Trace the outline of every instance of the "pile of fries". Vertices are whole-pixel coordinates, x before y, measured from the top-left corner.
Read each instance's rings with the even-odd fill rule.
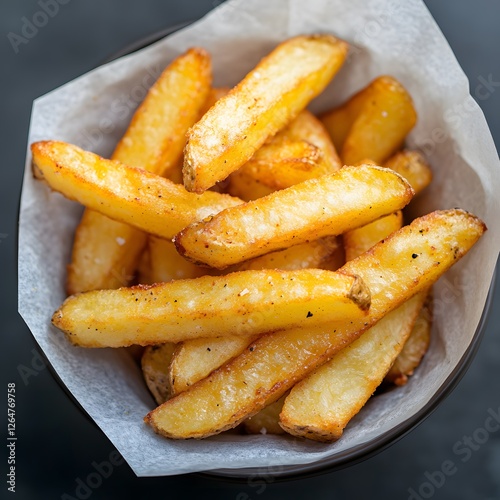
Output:
[[[431,285],[472,247],[487,228],[477,217],[459,209],[432,212],[404,226],[402,210],[431,180],[431,169],[419,152],[402,149],[406,136],[416,123],[417,113],[405,88],[395,78],[381,75],[339,107],[316,117],[304,108],[323,91],[345,61],[349,45],[330,35],[297,36],[280,44],[233,89],[212,88],[210,55],[203,49],[192,48],[171,63],[150,90],[110,160],[67,143],[45,140],[32,145],[34,175],[58,192],[87,206],[76,232],[67,283],[68,297],[51,319],[73,344],[84,347],[129,347],[140,354],[145,381],[159,406],[144,417],[156,432],[173,439],[204,438],[242,424],[247,433],[287,433],[320,441],[335,441],[381,383],[403,385],[418,366],[429,345],[432,319]]]

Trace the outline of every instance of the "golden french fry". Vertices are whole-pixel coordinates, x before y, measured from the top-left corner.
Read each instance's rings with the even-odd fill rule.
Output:
[[[162,404],[172,396],[172,390],[168,375],[169,367],[175,347],[173,343],[162,344],[147,346],[144,350],[141,360],[141,365],[144,378],[149,389],[158,404]]]
[[[406,136],[416,123],[417,116],[411,97],[401,83],[391,76],[382,76],[377,78],[342,106],[322,115],[322,120],[327,129],[345,164],[352,165],[365,158],[370,158],[379,165],[386,160],[400,148]]]
[[[198,118],[201,109],[207,99],[211,82],[211,66],[210,57],[204,49],[192,48],[174,60],[163,72],[149,91],[146,97],[135,113],[125,134],[114,151],[112,159],[159,174],[165,175],[173,169],[180,159],[185,142],[185,134]],[[146,236],[136,229],[86,209],[76,232],[73,248],[71,263],[68,268],[67,289],[69,294],[95,289],[110,288],[127,285],[134,273],[141,253],[146,243]]]
[[[270,142],[257,151],[252,158],[236,171],[231,174],[228,193],[248,201],[267,195],[275,191],[324,174],[325,170],[322,166],[323,156],[319,149],[306,141],[294,141],[284,140],[277,142]]]
[[[416,194],[420,193],[423,189],[429,185],[432,179],[432,172],[428,164],[419,152],[411,150],[404,150],[397,153],[391,157],[384,163],[384,167],[390,168],[404,177],[410,183]]]
[[[330,236],[318,239],[307,243],[303,243],[286,249],[262,255],[239,265],[238,270],[278,269],[289,270],[311,268],[322,268],[323,264],[328,261],[341,245],[338,238]]]
[[[249,434],[271,434],[275,435],[284,434],[285,432],[279,423],[279,415],[282,409],[287,393],[273,403],[269,405],[253,416],[245,420],[243,424],[245,431]]]
[[[149,236],[148,244],[150,256],[150,267],[151,283],[155,283],[166,282],[177,279],[184,279],[200,277],[207,274],[207,269],[196,266],[179,255],[171,241],[153,236]]]
[[[293,387],[289,395],[285,400],[280,417],[280,426],[290,434],[324,442],[334,441],[340,438],[346,425],[358,413],[380,384],[397,357],[408,337],[425,300],[426,291],[422,291],[388,314],[359,338],[336,354],[333,358],[310,375]]]
[[[295,329],[263,335],[241,354],[187,390],[176,396],[149,413],[144,420],[158,433],[175,439],[200,438],[219,433],[237,425],[280,397],[297,382],[332,357],[338,351],[352,342],[389,312],[417,293],[428,288],[472,247],[486,229],[484,223],[472,215],[461,210],[436,211],[417,219],[342,268],[339,272],[347,272],[361,275],[372,290],[372,303],[367,317],[359,320],[333,322],[326,326],[310,329]]]
[[[211,338],[200,338],[186,341],[179,344],[173,356],[170,367],[169,376],[173,394],[177,394],[186,390],[192,385],[210,374],[211,372],[238,355],[246,349],[258,336],[250,336],[242,335],[240,336],[230,336]]]
[[[402,213],[399,209],[398,211],[383,217],[361,227],[348,231],[343,234],[343,238],[346,262],[353,259],[369,249],[377,243],[402,227],[403,223],[403,217]]]
[[[146,345],[169,342],[176,342],[201,337],[262,334],[270,330],[277,330],[308,325],[313,326],[340,318],[354,319],[365,316],[370,303],[369,291],[360,278],[322,270],[304,270],[294,271],[241,271],[222,276],[205,276],[189,280],[180,280],[148,286],[144,285],[128,288],[84,292],[68,298],[53,316],[52,321],[55,326],[65,332],[72,343],[85,347],[120,347],[133,344]]]
[[[373,166],[345,167],[334,173],[310,180],[271,194],[263,198],[226,210],[222,213],[198,223],[194,223],[175,236],[174,240],[179,254],[196,263],[203,263],[216,268],[223,268],[275,250],[281,249],[325,236],[336,235],[365,224],[405,206],[413,195],[413,190],[403,178],[391,170]]]
[[[345,251],[347,260],[351,260],[367,250],[376,243],[401,227],[403,222],[402,213],[399,211],[366,225],[347,232],[343,236]],[[417,194],[423,190],[430,182],[432,178],[432,173],[429,166],[418,152],[405,150],[397,153],[388,160],[384,165],[385,168],[390,168],[405,178],[409,183]]]
[[[325,168],[324,173],[330,173],[342,168],[342,163],[340,159],[328,132],[322,122],[308,110],[304,110],[272,139],[275,141],[286,140],[302,140],[306,141],[320,149],[323,155],[323,164]]]
[[[189,191],[202,192],[222,180],[249,160],[268,138],[273,136],[304,109],[312,98],[319,94],[333,77],[344,61],[347,53],[347,44],[329,35],[305,35],[290,39],[282,43],[259,63],[239,84],[213,106],[190,131],[184,154],[184,184]]]
[[[141,255],[138,263],[137,272],[137,282],[140,284],[151,284],[155,282],[152,276],[151,269],[151,261],[149,249],[149,245],[146,245]]]
[[[384,380],[399,386],[406,384],[409,376],[413,374],[415,369],[419,366],[425,353],[427,352],[430,342],[432,322],[432,298],[429,293],[428,299],[421,310],[410,335],[397,358],[387,374]]]
[[[326,129],[316,117],[305,109],[286,127],[258,150],[252,158],[230,176],[229,193],[247,201],[268,195],[278,189],[282,189],[311,178],[315,178],[338,170],[342,165]]]
[[[32,144],[33,168],[35,177],[48,183],[51,188],[74,200],[107,216],[134,226],[146,232],[170,239],[179,231],[190,223],[216,213],[225,208],[243,203],[240,199],[213,192],[209,192],[198,195],[186,191],[183,186],[175,184],[166,179],[144,170],[130,167],[117,161],[105,159],[67,143],[52,141],[43,141]]]
[[[171,384],[175,394],[187,389],[191,385],[205,377],[214,370],[238,355],[255,340],[255,336],[237,336],[211,339],[196,339],[182,342],[174,354],[170,369]],[[336,237],[329,237],[300,245],[281,251],[267,254],[247,262],[240,266],[238,270],[248,270],[275,269],[290,270],[319,267],[341,246]]]

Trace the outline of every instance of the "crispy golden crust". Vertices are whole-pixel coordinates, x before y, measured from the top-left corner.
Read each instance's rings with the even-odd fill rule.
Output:
[[[202,192],[225,178],[251,158],[267,139],[275,134],[291,120],[317,95],[323,90],[345,60],[348,44],[329,35],[308,35],[295,37],[284,42],[266,57],[233,89],[216,103],[189,132],[184,154],[183,182],[189,191]]]
[[[366,165],[355,167],[345,167],[332,174],[309,180],[259,199],[227,210],[213,217],[185,228],[174,239],[178,252],[195,263],[202,263],[220,269],[266,253],[327,236],[336,235],[363,225],[403,207],[412,199],[413,191],[407,181],[393,171],[379,167]]]

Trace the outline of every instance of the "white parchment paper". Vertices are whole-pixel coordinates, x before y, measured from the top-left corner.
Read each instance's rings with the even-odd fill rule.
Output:
[[[173,441],[157,436],[143,422],[144,415],[155,406],[139,370],[124,350],[74,348],[50,323],[51,315],[64,299],[65,267],[69,260],[73,234],[82,209],[32,178],[28,151],[21,204],[19,246],[19,306],[21,314],[61,380],[110,439],[138,476],[167,475],[220,468],[269,467],[281,470],[283,466],[324,460],[364,444],[370,444],[395,427],[404,424],[431,400],[456,367],[473,339],[486,299],[500,244],[500,231],[498,226],[500,181],[500,165],[483,113],[469,94],[468,82],[439,30],[421,0],[307,0],[230,0],[196,23],[146,49],[91,72],[35,101],[28,143],[45,139],[63,140],[108,156],[128,124],[129,117],[157,76],[172,59],[193,45],[203,46],[212,53],[216,85],[234,85],[280,40],[303,33],[329,32],[351,43],[349,60],[327,90],[310,107],[315,112],[337,104],[380,74],[390,74],[401,80],[412,95],[419,114],[418,124],[409,137],[409,146],[423,150],[434,169],[434,182],[413,208],[416,214],[440,208],[462,207],[485,220],[490,229],[475,248],[440,281],[435,291],[435,325],[431,349],[423,364],[407,386],[372,399],[348,427],[342,439],[333,444],[322,444],[290,437],[222,435],[200,441]]]

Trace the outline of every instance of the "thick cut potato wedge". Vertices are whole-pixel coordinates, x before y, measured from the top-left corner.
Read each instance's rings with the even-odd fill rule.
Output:
[[[262,184],[263,189],[268,188],[266,194],[285,188],[312,178],[318,177],[327,172],[323,163],[323,155],[317,147],[305,141],[296,141],[284,140],[279,142],[272,142],[264,146],[247,162],[235,172],[231,174],[228,193],[248,201],[255,198],[249,196],[247,185],[254,183]]]
[[[249,160],[268,138],[273,136],[304,109],[311,100],[323,90],[344,62],[347,52],[347,44],[329,35],[307,35],[293,38],[282,43],[259,63],[238,85],[216,103],[189,132],[184,155],[184,184],[189,191],[202,192],[222,180]]]
[[[174,239],[178,252],[189,260],[221,269],[263,254],[326,236],[337,235],[365,224],[405,206],[413,195],[413,190],[403,178],[391,170],[373,166],[345,167],[334,173],[310,180],[231,209],[199,223],[195,223],[181,231]]]
[[[332,256],[340,246],[339,238],[330,236],[309,242],[293,246],[284,250],[269,253],[245,262],[238,266],[238,270],[265,269],[275,269],[290,270],[312,268],[321,268]]]
[[[263,409],[255,415],[245,420],[243,424],[245,431],[249,434],[271,434],[275,435],[284,434],[285,432],[279,423],[279,414],[280,414],[286,397],[288,393],[287,393],[276,401]]]
[[[265,270],[236,272],[223,276],[206,276],[189,280],[180,280],[149,286],[139,286],[114,290],[89,291],[68,298],[53,316],[52,321],[54,325],[65,332],[72,343],[85,347],[119,347],[133,344],[146,345],[169,342],[176,342],[201,337],[262,334],[268,331],[308,325],[312,326],[342,318],[356,319],[365,316],[370,303],[370,293],[360,278],[322,270],[279,271]]]
[[[192,385],[210,374],[210,373],[241,353],[259,336],[241,336],[229,336],[213,338],[201,338],[190,340],[180,343],[174,353],[170,367],[169,376],[171,386],[174,394],[177,394],[186,390]]]
[[[273,139],[273,141],[288,140],[302,140],[306,141],[320,149],[323,154],[323,159],[324,165],[327,169],[326,173],[330,173],[340,169],[343,165],[340,159],[328,132],[320,120],[308,110],[303,110],[290,124],[278,133]]]
[[[172,390],[168,374],[172,356],[176,346],[172,342],[163,344],[147,346],[144,350],[141,360],[141,365],[144,378],[149,389],[158,404],[162,404],[172,396]]]
[[[399,386],[406,384],[409,376],[413,375],[414,371],[419,365],[428,349],[430,342],[432,323],[432,298],[430,293],[426,302],[420,312],[412,331],[401,352],[398,356],[385,378],[385,381],[392,383]]]
[[[352,166],[365,158],[370,158],[379,165],[386,160],[400,148],[406,136],[416,123],[417,116],[411,97],[403,86],[395,78],[388,76],[380,76],[354,96],[342,106],[324,114],[321,118],[328,131],[344,163]]]
[[[187,130],[197,121],[201,110],[208,98],[211,81],[211,66],[210,57],[204,49],[193,48],[174,60],[162,73],[136,111],[125,134],[114,151],[112,159],[159,174],[165,175],[174,169],[182,154]],[[142,250],[146,243],[146,236],[136,229],[86,209],[76,231],[71,262],[68,268],[67,289],[69,294],[95,289],[114,288],[127,285],[134,273]]]
[[[52,141],[43,141],[32,144],[34,177],[47,182],[51,188],[74,200],[107,216],[134,226],[147,232],[169,239],[187,225],[229,207],[241,204],[241,200],[230,196],[212,192],[197,195],[187,192],[183,186],[175,184],[166,179],[141,169],[133,168],[116,161],[105,159],[67,143]]]
[[[383,380],[389,369],[400,352],[410,333],[425,300],[426,291],[419,293],[380,320],[377,324],[364,333],[360,338],[336,354],[333,358],[295,386],[286,399],[280,417],[280,424],[284,430],[291,434],[325,442],[334,441],[340,438],[346,425],[362,408]]]
[[[313,329],[295,329],[263,335],[241,354],[205,378],[149,413],[144,420],[158,433],[175,439],[198,438],[206,437],[236,426],[242,421],[278,399],[295,384],[357,338],[385,315],[419,292],[428,288],[450,267],[472,247],[486,229],[483,222],[463,210],[436,211],[417,219],[359,257],[349,262],[338,272],[358,273],[368,284],[372,293],[372,303],[367,317],[350,321],[341,320]]]
[[[387,160],[383,166],[391,169],[403,176],[410,184],[414,190],[415,194],[419,194],[423,189],[429,185],[432,179],[432,172],[430,167],[424,158],[418,151],[408,150],[404,150],[397,153]]]
[[[150,283],[154,283],[167,282],[172,280],[194,278],[207,274],[207,269],[196,266],[179,255],[171,241],[153,236],[149,236],[148,245],[150,260]]]
[[[346,258],[346,260],[351,260],[367,250],[376,243],[401,227],[403,222],[402,213],[399,211],[366,225],[347,232],[343,236]],[[405,178],[413,188],[416,194],[420,193],[432,180],[432,173],[429,166],[418,152],[405,150],[397,153],[388,160],[384,165],[385,168],[390,168]]]
[[[174,354],[170,370],[171,383],[174,393],[181,392],[245,350],[256,338],[255,336],[238,336],[212,339],[196,339],[182,342]],[[300,245],[281,251],[267,254],[247,262],[240,266],[237,270],[255,270],[272,269],[291,270],[321,267],[340,246],[336,237],[329,237]]]
[[[346,261],[354,259],[369,249],[377,243],[402,227],[403,223],[403,217],[402,213],[399,209],[398,211],[383,217],[359,228],[354,229],[343,234],[343,238]]]

